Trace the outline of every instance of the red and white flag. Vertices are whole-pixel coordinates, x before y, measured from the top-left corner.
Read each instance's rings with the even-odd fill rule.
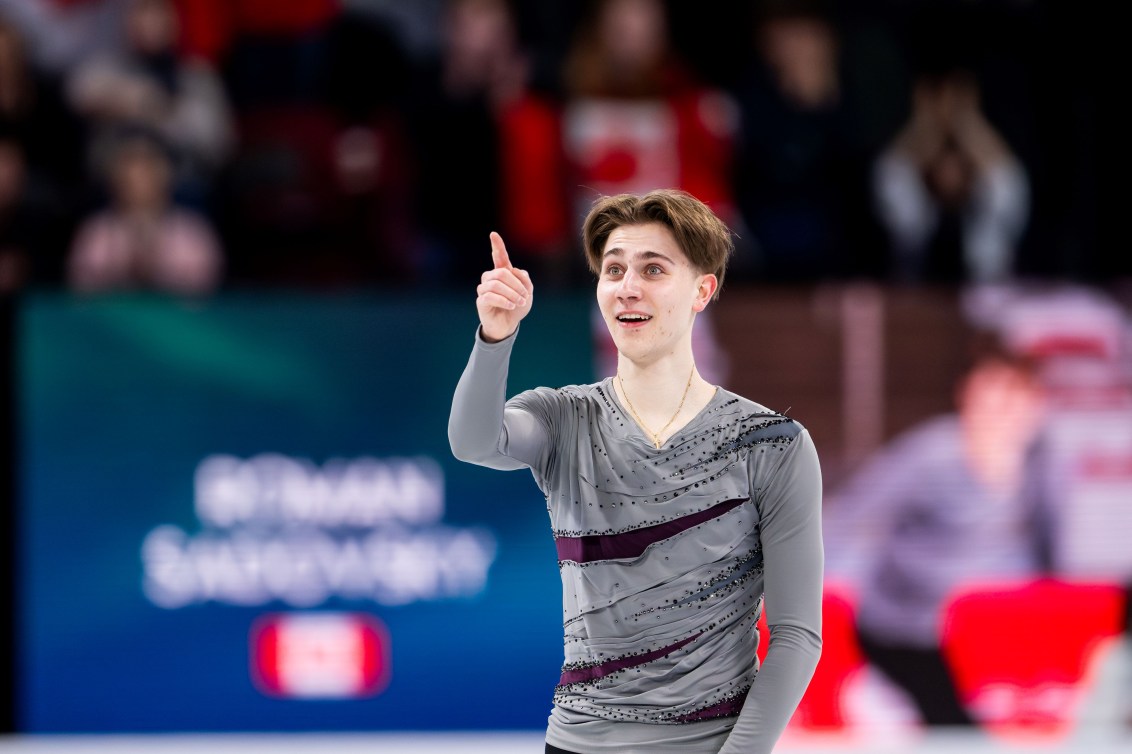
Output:
[[[356,613],[287,613],[264,616],[255,622],[251,633],[252,677],[261,691],[272,696],[309,699],[344,699],[371,696],[383,690],[389,679],[389,635],[384,625],[371,615]]]

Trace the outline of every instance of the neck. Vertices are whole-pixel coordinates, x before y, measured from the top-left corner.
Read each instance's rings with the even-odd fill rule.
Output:
[[[987,427],[973,426],[969,423],[964,428],[964,448],[967,461],[975,476],[992,490],[999,493],[1011,494],[1017,490],[1022,480],[1022,469],[1025,458],[1027,441],[1018,435],[1017,431],[1005,425]]]
[[[619,352],[617,364],[617,375],[635,394],[639,391],[642,395],[642,402],[647,403],[649,398],[661,398],[672,393],[681,394],[688,382],[689,373],[693,373],[693,386],[703,381],[696,370],[690,345],[685,349],[660,358],[647,361],[636,360]]]
[[[614,388],[631,415],[654,444],[658,447],[681,428],[709,402],[716,390],[697,373],[689,346],[686,352],[646,363],[635,361],[624,354],[619,354],[617,378],[614,382]]]
[[[121,206],[121,214],[132,219],[141,220],[148,220],[160,217],[165,212],[165,205],[160,202],[145,202],[143,203],[126,203]]]

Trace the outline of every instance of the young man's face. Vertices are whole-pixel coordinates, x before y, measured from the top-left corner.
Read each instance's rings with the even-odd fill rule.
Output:
[[[675,352],[684,339],[689,338],[695,314],[705,308],[719,283],[714,275],[702,273],[692,265],[667,227],[658,223],[621,226],[610,234],[605,245],[597,291],[598,306],[620,353],[636,361],[653,361]]]
[[[1044,405],[1044,393],[1036,378],[1005,362],[989,361],[975,367],[964,379],[959,389],[957,400],[959,410],[967,422],[990,426],[1001,426],[1004,431],[1016,432],[1020,437],[1030,435],[1040,419]]]

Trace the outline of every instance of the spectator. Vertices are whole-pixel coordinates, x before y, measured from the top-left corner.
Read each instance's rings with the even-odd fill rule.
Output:
[[[338,14],[312,34],[329,40],[325,48],[319,43],[318,68],[326,86],[304,93],[285,81],[277,92],[275,82],[266,85],[258,99],[237,101],[241,147],[220,185],[224,198],[220,223],[230,249],[239,250],[230,257],[230,279],[324,287],[352,286],[362,283],[403,283],[412,279],[417,267],[414,256],[410,181],[413,152],[403,104],[409,69],[399,44],[380,19],[353,12]],[[280,31],[267,45],[281,56],[292,42],[295,54],[307,44]],[[241,33],[235,43],[242,46],[247,41]],[[296,72],[287,68],[280,74],[285,78]]]
[[[697,81],[675,54],[670,43],[665,5],[659,0],[604,0],[594,3],[591,11],[582,21],[565,63],[563,77],[565,100],[560,104],[532,94],[511,105],[503,115],[505,218],[509,243],[530,254],[543,280],[563,280],[583,271],[574,267],[575,256],[563,253],[572,245],[572,229],[598,194],[641,193],[657,187],[678,187],[698,197],[729,223],[733,214],[729,172],[735,121],[735,106],[728,96]]]
[[[591,191],[606,194],[624,189],[646,191],[659,186],[678,186],[713,206],[717,212],[731,210],[728,167],[735,114],[732,103],[722,92],[706,87],[696,79],[671,47],[665,5],[657,0],[609,0],[597,4],[595,14],[581,27],[566,62],[565,79],[568,101],[563,125],[567,151],[579,176]],[[575,211],[588,210],[593,193],[575,197]]]
[[[741,134],[735,179],[737,203],[748,230],[746,242],[740,247],[739,272],[762,280],[787,281],[834,277],[868,270],[868,262],[856,257],[865,246],[856,218],[867,216],[867,205],[857,207],[864,192],[867,160],[857,151],[841,70],[839,32],[824,7],[817,2],[764,2],[756,19],[756,57],[736,91],[740,108]]]
[[[416,148],[416,214],[422,241],[424,263],[434,280],[478,280],[481,270],[480,256],[487,233],[501,227],[501,154],[500,113],[524,93],[528,66],[520,45],[516,21],[506,0],[451,0],[445,4],[440,58],[422,70],[422,80],[414,89],[411,130]],[[454,203],[447,199],[457,193],[462,201]]]
[[[319,102],[330,48],[330,31],[342,8],[339,0],[176,0],[185,27],[184,50],[189,56],[209,61],[222,70],[233,102],[238,112],[252,107]]]
[[[197,214],[173,205],[171,191],[171,163],[168,153],[156,136],[143,132],[137,132],[120,138],[109,160],[108,174],[113,200],[112,206],[85,221],[79,229],[68,260],[68,280],[72,289],[89,292],[137,289],[150,289],[181,294],[203,294],[215,290],[220,283],[222,262],[219,244],[207,222]]]
[[[95,57],[74,71],[67,86],[73,107],[93,123],[92,166],[103,160],[121,130],[142,127],[159,133],[174,152],[174,181],[180,197],[202,207],[213,177],[231,153],[234,141],[232,117],[221,82],[210,67],[199,60],[183,60],[177,55],[178,18],[171,0],[131,0],[125,19],[125,45],[121,50]]]
[[[1029,185],[1026,172],[1002,137],[988,121],[980,108],[978,87],[971,74],[954,70],[945,73],[921,75],[914,86],[912,116],[876,162],[873,178],[877,213],[889,236],[896,275],[902,280],[935,282],[960,281],[993,282],[1007,280],[1012,274],[1017,246],[1027,225],[1029,213]]]
[[[941,648],[944,608],[955,589],[980,578],[1030,577],[1049,569],[1051,535],[1048,508],[1033,465],[1035,443],[1043,418],[1043,396],[1032,364],[994,348],[978,357],[960,382],[956,395],[957,413],[931,419],[895,439],[840,489],[826,505],[827,569],[832,579],[844,579],[856,593],[858,640],[868,660],[910,695],[925,724],[961,725],[974,722],[960,700]]]

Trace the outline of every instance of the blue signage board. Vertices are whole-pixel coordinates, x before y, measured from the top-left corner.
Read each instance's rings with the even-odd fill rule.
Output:
[[[44,295],[28,298],[19,316],[18,725],[24,732],[63,732],[527,729],[544,726],[561,661],[560,590],[544,500],[528,472],[497,472],[457,462],[449,453],[446,430],[451,394],[472,345],[476,318],[471,297],[366,295],[231,294],[197,303],[147,297],[83,298]],[[511,374],[510,390],[593,380],[588,299],[543,295],[520,334]]]

